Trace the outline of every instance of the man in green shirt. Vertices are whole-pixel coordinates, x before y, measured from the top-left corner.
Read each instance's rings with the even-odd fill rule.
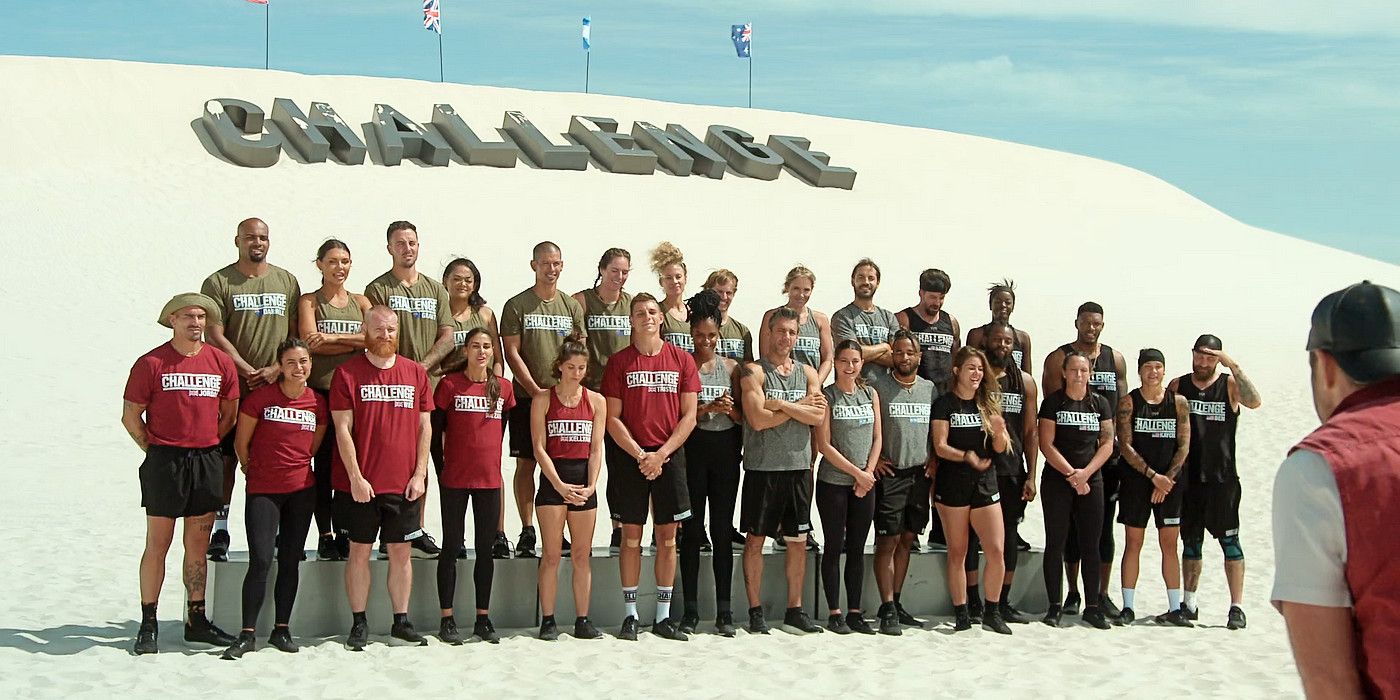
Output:
[[[434,370],[454,348],[453,338],[454,322],[452,318],[447,290],[440,282],[416,271],[419,246],[417,229],[410,221],[396,221],[389,224],[386,234],[386,248],[393,260],[393,267],[366,286],[365,296],[372,305],[383,305],[394,311],[398,319],[398,354],[423,365],[431,377],[441,378]],[[436,557],[440,550],[433,537],[423,529],[423,534],[411,541],[414,551],[426,557]],[[420,524],[425,524],[427,491],[420,509]],[[387,555],[381,542],[381,555]]]
[[[296,332],[295,313],[300,291],[296,276],[267,262],[270,240],[268,224],[257,218],[249,218],[237,224],[234,241],[238,254],[237,261],[211,274],[202,284],[201,293],[215,301],[218,309],[208,320],[206,336],[209,342],[229,355],[237,368],[242,396],[251,390],[277,380],[279,370],[276,360],[277,346]],[[226,561],[230,541],[228,519],[238,461],[232,447],[233,435],[231,430],[222,442],[224,465],[224,504],[217,512],[208,552],[210,560]]]
[[[585,343],[583,308],[570,296],[559,292],[558,283],[563,267],[562,252],[555,243],[544,241],[534,247],[530,264],[535,276],[535,284],[507,301],[501,313],[500,334],[507,363],[512,371],[517,402],[509,417],[509,449],[517,464],[514,480],[514,496],[523,527],[516,549],[516,557],[535,557],[536,538],[533,520],[534,472],[536,468],[530,430],[530,409],[532,397],[547,390],[557,382],[551,370],[560,347],[569,337]]]

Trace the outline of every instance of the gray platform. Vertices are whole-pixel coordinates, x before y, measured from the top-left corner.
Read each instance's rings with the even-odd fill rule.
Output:
[[[316,561],[312,552],[309,560],[301,563],[298,595],[290,625],[297,635],[334,636],[345,634],[351,617],[344,591],[344,563]],[[496,560],[491,607],[491,618],[500,629],[530,628],[538,625],[537,576],[538,559]],[[947,592],[944,552],[914,553],[901,599],[906,609],[916,615],[951,615],[951,601]],[[247,568],[246,552],[233,552],[228,562],[210,564],[209,608],[215,623],[231,632],[241,626],[241,587]],[[607,548],[595,548],[591,564],[593,579],[590,616],[604,631],[611,631],[623,618],[617,557],[607,555]],[[414,559],[410,617],[423,632],[435,631],[439,617],[435,559]],[[1011,596],[1012,603],[1029,614],[1046,610],[1041,551],[1021,552]],[[783,552],[765,551],[762,603],[770,619],[780,619],[786,604]],[[392,621],[385,579],[388,561],[370,560],[372,580],[368,616],[372,634],[387,629]],[[459,623],[469,625],[474,616],[473,559],[459,561],[455,601]],[[820,589],[819,555],[808,553],[803,603],[816,620],[826,619],[826,604]],[[638,602],[640,619],[647,622],[655,617],[654,557],[644,552]],[[571,586],[572,565],[566,556],[560,567],[556,618],[570,622],[575,615]],[[711,555],[702,554],[699,597],[702,621],[714,619],[715,605]],[[747,606],[740,555],[736,547],[732,594],[736,622],[742,623]],[[880,602],[873,575],[873,552],[867,548],[863,608],[873,614]],[[274,564],[258,626],[261,631],[272,626]],[[680,615],[680,593],[678,589],[672,615]]]

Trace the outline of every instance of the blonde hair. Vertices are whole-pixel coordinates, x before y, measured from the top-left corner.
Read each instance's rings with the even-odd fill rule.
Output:
[[[688,272],[683,255],[678,247],[668,241],[661,241],[650,253],[652,271],[659,276],[664,269],[672,265],[679,265],[683,271]]]
[[[813,286],[815,286],[816,280],[815,274],[806,266],[799,264],[791,269],[787,274],[781,291],[785,294],[794,280],[805,277],[809,279]]]
[[[711,272],[702,286],[703,289],[712,289],[716,286],[722,283],[730,283],[735,285],[737,290],[738,282],[737,274],[727,269],[721,268]]]

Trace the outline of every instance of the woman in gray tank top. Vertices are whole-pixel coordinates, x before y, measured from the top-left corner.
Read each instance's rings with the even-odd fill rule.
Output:
[[[817,471],[815,497],[827,546],[821,556],[821,578],[829,609],[828,629],[839,634],[851,633],[876,634],[863,617],[861,603],[864,572],[864,550],[875,513],[874,470],[881,454],[881,426],[878,394],[861,380],[862,348],[858,342],[847,339],[837,345],[835,361],[835,382],[823,389],[828,405],[827,417],[814,431],[816,445],[822,457]],[[847,614],[842,616],[839,598],[841,581],[840,558],[843,552],[847,554],[844,575],[847,591]]]
[[[807,305],[815,286],[815,275],[810,269],[799,265],[788,272],[782,291],[789,297],[785,307],[797,312],[799,319],[798,338],[792,352],[792,357],[817,370],[819,383],[824,384],[832,371],[833,341],[830,322],[826,314],[810,309]],[[761,355],[769,340],[768,321],[775,309],[766,312],[760,325],[759,346]]]

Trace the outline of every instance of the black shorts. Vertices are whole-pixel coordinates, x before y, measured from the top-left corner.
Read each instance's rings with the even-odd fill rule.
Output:
[[[532,400],[527,397],[523,398],[517,395],[515,405],[509,412],[507,418],[509,455],[514,458],[534,459],[530,417]]]
[[[743,477],[740,519],[740,531],[746,534],[775,538],[795,538],[811,531],[812,474],[809,468],[785,471],[746,471]]]
[[[149,516],[176,518],[199,516],[214,512],[224,506],[223,487],[225,469],[221,449],[217,446],[202,448],[190,448],[161,445],[148,445],[146,456],[139,469],[139,479],[142,497],[141,504]]]
[[[1241,487],[1238,478],[1225,482],[1193,482],[1185,484],[1182,513],[1182,537],[1184,542],[1202,543],[1207,531],[1216,539],[1239,534],[1239,509],[1241,501]]]
[[[385,543],[401,543],[414,539],[421,534],[420,515],[423,498],[411,501],[399,494],[377,494],[369,501],[364,503],[356,502],[349,491],[335,491],[332,504],[334,523],[346,531],[351,542],[362,544],[375,544],[376,538]]]
[[[923,466],[896,469],[893,475],[879,477],[876,482],[876,512],[874,522],[876,536],[894,536],[909,532],[921,534],[929,522],[930,514],[929,494],[930,482]]]
[[[1149,479],[1133,470],[1123,473],[1120,486],[1118,522],[1128,527],[1145,528],[1150,516],[1158,529],[1174,527],[1180,527],[1182,523],[1184,496],[1187,484],[1178,482],[1168,494],[1162,503],[1153,504],[1150,500],[1155,489]]]
[[[934,501],[942,506],[955,508],[970,507],[974,509],[986,507],[996,504],[1001,498],[994,469],[989,469],[979,472],[963,462],[947,462],[939,465],[935,475]]]
[[[1004,513],[1004,521],[1014,523],[1020,523],[1024,518],[1027,502],[1023,499],[1024,487],[1027,475],[1023,473],[1019,475],[1010,475],[1002,474],[997,476],[997,484],[1000,495],[1001,507]]]
[[[569,511],[582,511],[597,509],[597,494],[593,494],[584,505],[569,504],[554,487],[550,481],[541,474],[540,483],[534,502],[535,507],[548,506],[567,506]],[[557,459],[551,461],[562,482],[571,485],[586,486],[588,478],[588,459]]]
[[[650,512],[653,524],[666,524],[687,520],[692,516],[687,484],[685,450],[677,450],[663,466],[661,474],[653,480],[646,479],[639,470],[637,461],[623,449],[616,449],[607,465],[608,472],[607,499],[612,519],[626,525],[645,525]],[[644,447],[649,452],[656,448]]]

